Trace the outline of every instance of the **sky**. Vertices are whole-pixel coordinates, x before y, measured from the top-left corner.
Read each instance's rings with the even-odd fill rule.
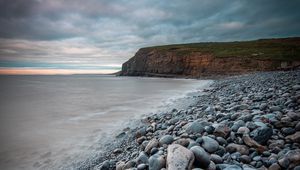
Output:
[[[142,47],[167,44],[216,41],[231,41],[250,40],[262,38],[271,38],[300,36],[300,0],[180,0],[59,0],[0,0],[0,74],[53,74],[94,73],[111,73],[120,70],[122,64],[134,55],[137,50]]]

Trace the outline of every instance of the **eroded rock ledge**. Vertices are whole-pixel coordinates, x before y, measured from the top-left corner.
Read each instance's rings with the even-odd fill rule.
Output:
[[[283,39],[268,39],[252,41],[238,42],[214,43],[200,43],[194,44],[172,45],[142,48],[133,57],[123,64],[120,75],[129,76],[148,76],[171,77],[185,77],[196,78],[208,76],[225,75],[232,75],[252,72],[257,71],[269,71],[291,69],[300,66],[300,38],[287,38]]]

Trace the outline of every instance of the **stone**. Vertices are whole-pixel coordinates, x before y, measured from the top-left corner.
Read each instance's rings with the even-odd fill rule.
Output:
[[[146,170],[148,167],[148,165],[146,164],[140,164],[137,166],[137,170]]]
[[[277,163],[273,163],[269,168],[268,170],[281,170],[281,168]]]
[[[195,157],[195,164],[200,167],[203,168],[207,168],[209,166],[210,162],[210,156],[202,147],[198,146],[195,146],[190,149],[193,153]]]
[[[285,168],[293,169],[296,166],[300,165],[300,149],[296,149],[298,150],[291,150],[286,153],[283,158],[278,161],[281,166]]]
[[[227,141],[223,138],[221,137],[217,137],[216,140],[217,140],[219,144],[225,146],[223,145],[227,145]]]
[[[112,152],[115,154],[119,154],[123,152],[122,149],[118,148],[117,148]]]
[[[156,154],[152,156],[149,159],[149,170],[160,170],[165,167],[166,162],[164,156],[158,155]]]
[[[223,170],[243,170],[240,166],[236,165],[230,165],[226,166]]]
[[[123,170],[124,166],[125,166],[125,162],[121,161],[119,162],[117,162],[116,165],[116,170]]]
[[[219,124],[215,129],[213,134],[216,136],[221,136],[219,137],[227,138],[231,131],[229,127],[227,125],[223,124]]]
[[[205,136],[203,136],[202,139],[203,139],[202,146],[207,152],[212,153],[216,151],[217,150],[218,150],[219,145],[217,141],[209,137]]]
[[[149,159],[145,152],[144,153],[143,151],[139,153],[139,155],[136,160],[137,164],[142,164],[140,163],[148,164],[149,163]]]
[[[129,169],[135,167],[136,163],[135,162],[130,160],[131,161],[126,162],[125,167],[124,165],[123,169]]]
[[[261,105],[260,103],[259,109],[263,111],[263,110],[267,109],[268,106],[267,103],[262,103]]]
[[[296,124],[295,129],[295,131],[300,131],[300,121]]]
[[[190,142],[187,148],[189,149],[194,146],[200,146],[200,144],[194,141],[190,141]]]
[[[110,162],[107,160],[103,162],[99,168],[99,170],[109,170],[110,168]]]
[[[184,138],[181,138],[177,140],[173,143],[181,145],[185,147],[189,147],[188,146],[190,142],[188,139]]]
[[[299,166],[297,166],[293,169],[296,170],[300,170],[300,164]]]
[[[138,144],[142,144],[147,138],[144,136],[137,138],[136,141]]]
[[[212,126],[205,126],[204,128],[205,130],[208,134],[212,134],[214,131],[214,127]]]
[[[176,170],[187,169],[191,169],[195,158],[193,152],[182,146],[177,144],[172,144],[168,146],[167,153],[167,169],[170,170]]]
[[[289,111],[287,114],[287,116],[296,121],[299,120],[300,120],[300,114],[298,113],[294,113],[296,112]]]
[[[240,160],[242,163],[249,164],[251,162],[251,158],[247,155],[241,155]]]
[[[295,132],[294,128],[288,127],[287,128],[283,128],[281,129],[282,133],[286,136],[287,135],[291,135],[295,133],[296,131]]]
[[[206,170],[216,170],[216,166],[214,162],[212,161],[210,161],[210,163]]]
[[[159,144],[158,140],[154,138],[155,139],[153,139],[150,141],[149,142],[145,148],[145,150],[144,151],[149,154],[152,148],[157,147]]]
[[[278,106],[273,106],[269,108],[271,109],[269,110],[274,111],[281,111],[281,108]]]
[[[137,139],[138,138],[146,135],[147,131],[146,133],[146,127],[143,127],[137,130],[135,135]]]
[[[226,146],[226,151],[231,152],[229,153],[237,152],[241,153],[243,155],[248,155],[249,153],[249,148],[247,146],[243,145],[235,144],[236,143],[231,143]]]
[[[284,144],[285,144],[284,140],[269,140],[269,143],[268,148],[272,150],[276,148],[283,148]]]
[[[300,85],[297,84],[297,85],[292,86],[293,90],[297,90],[296,91],[300,90]]]
[[[186,127],[185,131],[189,134],[193,134],[202,133],[204,131],[204,127],[202,125],[199,121],[195,121],[191,123],[188,123],[186,126]]]
[[[211,154],[210,156],[210,160],[214,162],[215,164],[219,164],[223,163],[223,158],[218,155],[214,154]]]
[[[266,142],[270,139],[273,134],[273,132],[272,128],[266,126],[264,127],[260,127],[251,132],[250,135],[253,136],[253,139],[260,144],[266,144]]]
[[[290,140],[297,143],[300,143],[300,131],[297,131],[296,133],[292,135],[286,136],[286,139]]]
[[[160,146],[164,145],[164,144],[168,145],[172,143],[174,140],[173,136],[169,135],[164,135],[166,136],[161,137],[159,141]]]
[[[239,120],[235,122],[234,123],[231,128],[231,130],[235,132],[241,127],[245,125],[245,122],[243,120]]]
[[[262,153],[266,150],[267,150],[267,148],[261,145],[251,138],[250,139],[249,135],[243,135],[242,140],[243,138],[243,141],[247,146],[255,148],[257,151],[257,152]]]
[[[250,130],[246,127],[241,127],[237,130],[237,134],[249,134],[250,132]]]

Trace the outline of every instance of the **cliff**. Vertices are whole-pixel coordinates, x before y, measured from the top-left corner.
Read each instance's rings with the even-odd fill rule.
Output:
[[[264,39],[252,41],[236,42],[222,42],[202,43],[184,44],[149,47],[140,49],[133,57],[123,64],[120,75],[131,76],[152,76],[175,77],[190,77],[195,78],[207,76],[240,74],[257,71],[269,71],[295,68],[300,66],[300,38],[283,38],[279,39]]]

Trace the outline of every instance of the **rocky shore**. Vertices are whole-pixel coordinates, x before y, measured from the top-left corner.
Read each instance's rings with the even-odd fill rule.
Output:
[[[300,71],[288,71],[286,72],[264,72],[216,80],[211,87],[198,96],[199,100],[197,104],[190,107],[186,110],[171,110],[165,113],[156,114],[143,118],[140,126],[134,129],[125,129],[116,137],[116,141],[120,141],[118,145],[114,145],[110,152],[104,153],[93,168],[102,170],[111,169],[123,170],[128,169],[145,170],[143,169],[158,170],[162,169],[177,170],[189,169],[198,170],[202,169],[213,170],[217,169],[226,170],[236,170],[267,169],[272,170],[289,169],[300,170]]]

